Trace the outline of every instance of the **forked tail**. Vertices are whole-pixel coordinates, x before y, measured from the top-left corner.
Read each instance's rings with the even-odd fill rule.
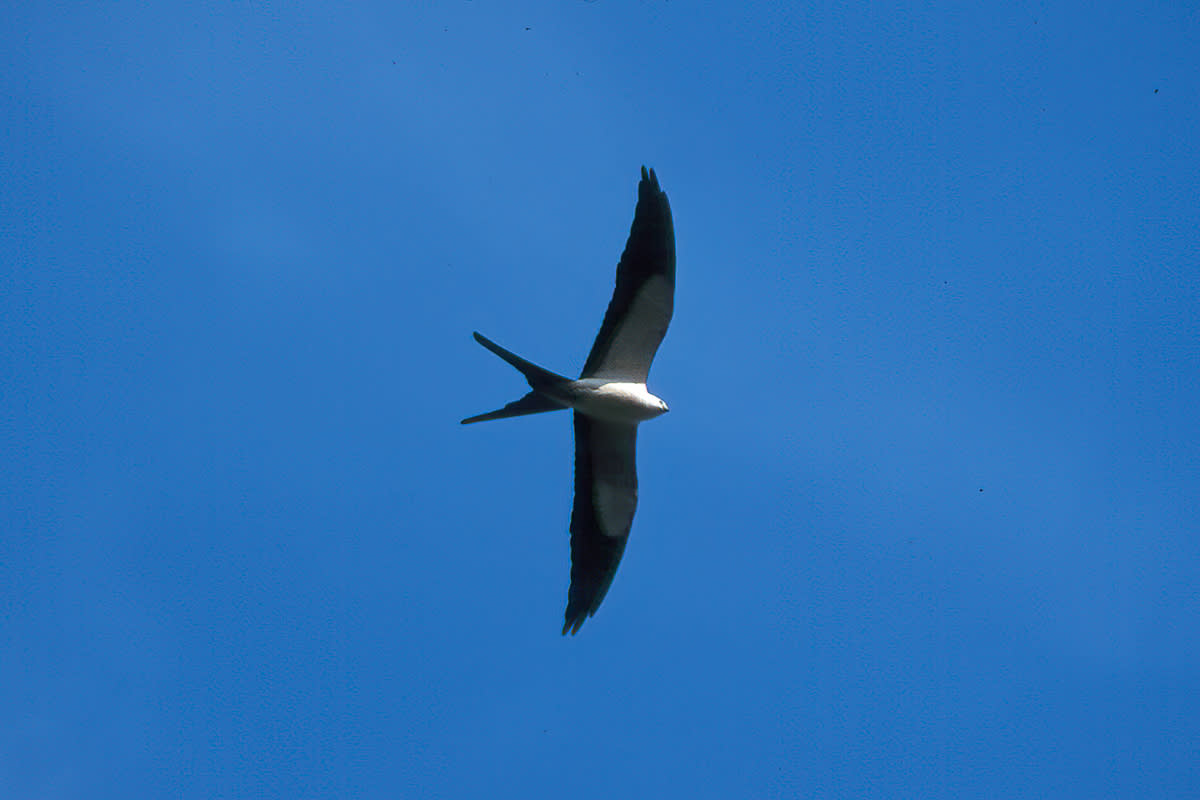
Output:
[[[517,369],[523,374],[533,390],[523,397],[506,405],[501,409],[462,420],[460,424],[465,424],[557,410],[567,407],[539,391],[572,382],[570,380],[531,363],[494,343],[476,331],[473,336],[478,342]]]

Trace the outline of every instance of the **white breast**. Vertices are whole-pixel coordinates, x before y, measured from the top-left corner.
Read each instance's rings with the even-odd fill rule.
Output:
[[[667,410],[666,404],[659,398],[648,392],[645,383],[611,382],[593,378],[578,381],[572,386],[577,392],[570,403],[571,407],[591,417],[615,422],[636,423],[661,415]]]

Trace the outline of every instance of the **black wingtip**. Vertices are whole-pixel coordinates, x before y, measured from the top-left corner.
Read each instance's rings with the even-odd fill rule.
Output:
[[[655,169],[642,166],[641,180],[638,185],[638,199],[639,205],[644,201],[652,201],[660,197],[665,199],[665,195],[658,181]]]

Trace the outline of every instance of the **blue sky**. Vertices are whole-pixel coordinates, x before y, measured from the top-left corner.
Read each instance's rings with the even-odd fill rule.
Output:
[[[1200,17],[1191,3],[832,4],[633,2],[252,3],[10,3],[0,38],[0,611],[0,795],[13,798],[458,797],[1181,797],[1200,793],[1200,536],[1200,266],[1195,225],[1200,214]],[[642,163],[655,167],[674,208],[679,263],[675,319],[649,379],[672,412],[641,429],[641,504],[623,564],[605,604],[574,639],[558,636],[566,596],[572,448],[569,416],[546,415],[464,428],[457,421],[520,396],[521,377],[470,340],[474,329],[555,372],[579,370],[607,305]]]

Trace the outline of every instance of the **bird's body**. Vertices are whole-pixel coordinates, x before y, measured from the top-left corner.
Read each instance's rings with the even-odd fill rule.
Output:
[[[475,340],[522,372],[533,391],[499,410],[463,420],[463,424],[571,408],[575,413],[575,500],[571,518],[572,571],[563,633],[578,631],[585,619],[595,613],[609,588],[625,548],[637,503],[636,438],[638,424],[667,412],[667,404],[646,389],[648,370],[672,316],[675,275],[674,233],[670,207],[653,171],[643,167],[634,222],[618,267],[615,292],[579,380],[569,379],[530,363],[475,332]]]
[[[592,378],[574,381],[569,384],[560,401],[571,408],[592,418],[619,423],[636,424],[664,414],[668,409],[664,401],[647,391],[645,383],[631,383]],[[561,398],[552,396],[557,400]]]

